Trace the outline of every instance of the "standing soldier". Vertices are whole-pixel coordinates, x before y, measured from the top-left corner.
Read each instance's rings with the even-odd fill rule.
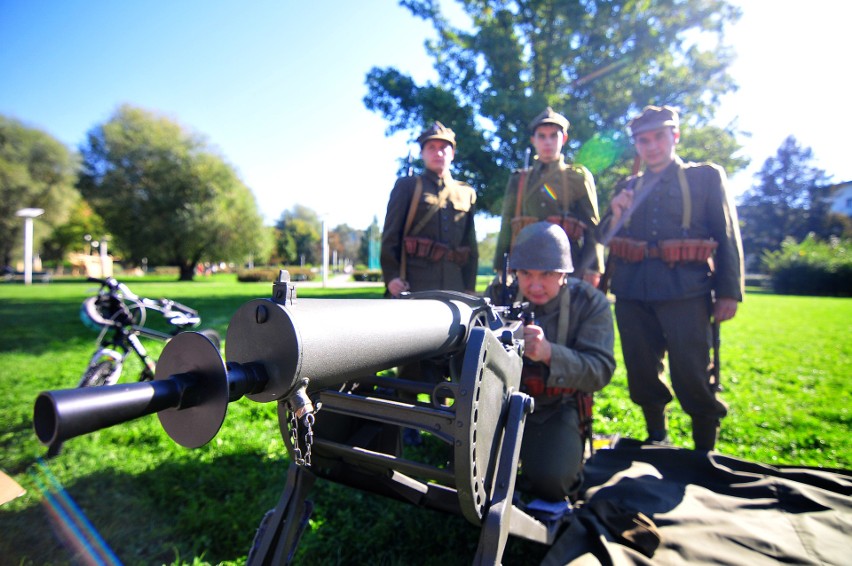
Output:
[[[393,187],[387,207],[381,245],[381,264],[385,283],[389,294],[395,298],[405,291],[420,291],[440,289],[475,293],[478,253],[474,222],[476,194],[472,187],[451,178],[450,167],[454,158],[456,145],[454,131],[436,122],[418,137],[426,170],[420,176],[399,178]]]
[[[675,153],[680,134],[676,108],[649,106],[627,125],[638,155],[646,166],[644,173],[630,178],[617,188],[604,224],[615,236],[609,246],[614,259],[611,288],[617,299],[615,310],[632,400],[642,408],[650,442],[668,442],[666,406],[674,398],[663,380],[664,358],[667,351],[671,383],[684,411],[692,417],[692,434],[696,450],[713,450],[721,421],[728,409],[717,395],[718,377],[710,360],[712,325],[733,318],[744,293],[742,246],[735,207],[726,190],[725,170],[712,163],[684,163]]]
[[[503,269],[504,256],[511,248],[512,243],[520,230],[525,226],[540,220],[547,220],[562,226],[571,241],[574,264],[583,268],[575,274],[597,287],[603,265],[603,248],[597,241],[595,231],[599,221],[597,197],[594,180],[591,173],[583,166],[566,163],[561,151],[567,140],[568,120],[548,107],[530,123],[531,142],[536,152],[533,166],[512,173],[508,182],[504,198],[501,229],[498,238],[493,268],[499,272]]]

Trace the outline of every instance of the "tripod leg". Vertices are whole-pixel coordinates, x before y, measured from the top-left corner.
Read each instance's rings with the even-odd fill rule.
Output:
[[[495,475],[495,489],[488,511],[483,517],[482,529],[474,563],[478,565],[493,564],[500,564],[509,533],[513,506],[513,497],[521,444],[526,416],[532,411],[532,399],[524,394],[514,394],[510,397],[508,411],[498,465]]]
[[[316,479],[315,475],[302,466],[291,464],[288,473],[287,483],[276,508],[264,517],[256,535],[254,543],[247,560],[247,566],[268,566],[289,564],[292,558],[302,533],[313,508],[312,502],[306,500],[307,494]]]

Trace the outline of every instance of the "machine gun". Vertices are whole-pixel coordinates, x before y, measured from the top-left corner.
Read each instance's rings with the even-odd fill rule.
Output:
[[[249,565],[285,564],[291,561],[311,507],[306,495],[317,477],[425,507],[461,515],[482,529],[474,564],[499,564],[510,534],[548,545],[554,541],[560,524],[540,521],[513,500],[521,441],[526,417],[534,408],[533,399],[519,391],[523,348],[521,321],[503,317],[510,311],[492,306],[488,300],[453,292],[425,292],[392,301],[364,299],[298,299],[286,271],[281,272],[270,299],[256,299],[241,306],[230,321],[226,343],[226,365],[215,347],[202,335],[190,332],[177,335],[163,350],[153,381],[91,388],[42,392],[35,401],[34,428],[39,440],[48,445],[156,412],[170,438],[186,447],[199,447],[211,440],[223,424],[228,404],[245,396],[256,402],[278,402],[279,428],[292,458],[287,483],[278,505],[264,518],[248,560]],[[449,465],[440,467],[402,457],[398,432],[405,426],[428,432],[448,446]],[[420,382],[378,376],[376,372],[420,360],[432,360],[445,370],[446,379],[432,386]],[[400,391],[429,395],[429,401],[401,402]]]

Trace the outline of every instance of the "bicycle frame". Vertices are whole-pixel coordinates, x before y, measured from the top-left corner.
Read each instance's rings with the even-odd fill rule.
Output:
[[[140,336],[166,342],[183,330],[197,326],[201,322],[197,311],[174,301],[166,299],[154,300],[137,296],[125,285],[112,278],[106,279],[89,278],[90,281],[99,283],[101,287],[96,295],[85,300],[81,309],[81,317],[88,326],[100,326],[100,333],[96,342],[97,347],[77,387],[115,384],[120,379],[126,357],[133,351],[144,364],[139,381],[153,380],[156,364],[141,341]],[[158,311],[174,328],[171,332],[164,332],[145,326],[148,310]],[[218,337],[215,332],[207,331],[212,340],[217,341]]]

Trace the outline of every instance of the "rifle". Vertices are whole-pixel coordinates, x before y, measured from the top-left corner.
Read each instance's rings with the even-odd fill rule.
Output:
[[[486,299],[448,291],[417,292],[395,302],[364,299],[298,299],[285,270],[273,285],[272,298],[252,300],[240,307],[229,322],[226,346],[227,366],[214,346],[204,335],[188,332],[177,335],[163,350],[153,381],[88,388],[41,392],[34,404],[34,429],[40,441],[47,445],[155,413],[171,439],[188,448],[200,447],[214,438],[225,419],[228,405],[245,397],[256,402],[278,402],[278,425],[291,458],[287,483],[276,508],[264,518],[247,562],[250,566],[290,562],[312,507],[307,495],[316,477],[436,510],[459,514],[481,529],[475,564],[499,564],[509,534],[548,545],[554,542],[560,525],[543,522],[512,502],[525,419],[533,410],[533,399],[519,390],[522,364],[522,321],[509,318],[509,308],[492,306]],[[450,467],[440,467],[400,457],[399,432],[408,427],[432,433],[448,450]],[[380,370],[427,359],[440,363],[447,379],[435,384],[378,376]],[[430,402],[400,402],[400,391],[429,395]]]
[[[607,257],[604,270],[598,285],[598,289],[605,294],[608,292],[610,282],[615,266],[611,252]],[[606,248],[612,239],[622,227],[629,216],[629,214],[623,214],[617,223],[609,229],[600,243]],[[635,178],[641,168],[641,159],[638,154],[634,157],[634,161],[631,170],[631,177]],[[630,214],[638,205],[641,200],[635,203],[631,209]],[[649,193],[646,189],[645,194]]]

